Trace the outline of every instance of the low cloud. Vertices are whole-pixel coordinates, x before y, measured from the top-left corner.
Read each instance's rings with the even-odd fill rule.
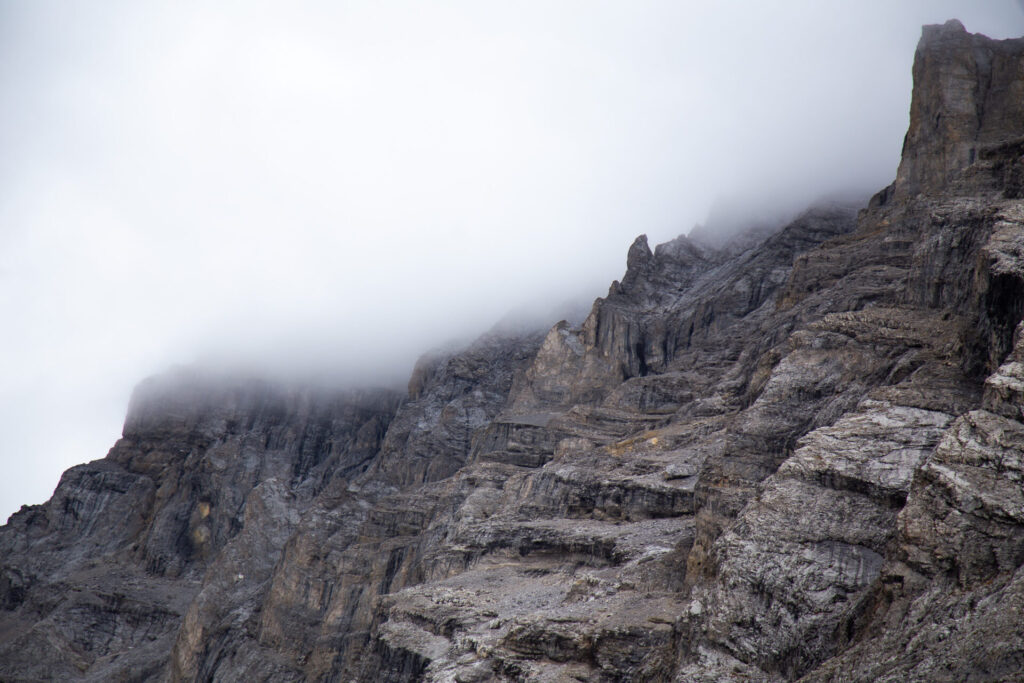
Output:
[[[869,192],[894,177],[909,104],[911,60],[921,25],[957,16],[969,29],[1000,37],[1024,33],[1024,14],[1015,2],[593,3],[331,3],[245,4],[32,1],[4,3],[0,13],[0,311],[5,321],[0,457],[6,473],[0,494],[0,515],[46,498],[66,466],[102,456],[116,437],[133,383],[172,365],[193,362],[236,363],[270,372],[327,373],[341,381],[401,382],[419,352],[451,339],[480,334],[513,308],[536,310],[601,295],[623,269],[625,249],[641,231],[659,243],[704,222],[716,201],[726,215],[775,215],[837,191]]]

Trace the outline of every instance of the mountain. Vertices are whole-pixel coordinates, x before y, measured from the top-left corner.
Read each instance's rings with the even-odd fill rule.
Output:
[[[1024,40],[993,41],[953,22],[925,27],[915,58],[910,123],[896,180],[863,206],[835,202],[814,207],[773,232],[758,224],[722,246],[682,237],[652,249],[641,235],[628,250],[626,271],[579,326],[562,320],[549,330],[497,328],[464,349],[428,354],[419,361],[403,396],[386,390],[322,390],[182,369],[142,383],[134,394],[122,437],[105,458],[66,471],[51,501],[16,512],[0,531],[0,680],[434,681],[868,681],[1019,680],[1024,667],[1024,150]]]

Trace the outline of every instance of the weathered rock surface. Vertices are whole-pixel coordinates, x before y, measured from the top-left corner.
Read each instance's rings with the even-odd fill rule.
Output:
[[[651,250],[643,235],[628,249],[626,273],[578,326],[562,320],[545,333],[495,330],[461,351],[428,355],[416,366],[405,398],[385,391],[313,391],[184,372],[140,386],[120,440],[105,459],[68,470],[49,503],[17,512],[0,532],[0,679],[440,681],[1019,680],[1024,663],[1024,309],[1024,40],[992,41],[953,23],[925,29],[915,62],[911,119],[897,180],[862,208],[837,203],[814,208],[772,233],[758,227],[722,246],[682,237]]]
[[[143,383],[134,395],[123,435],[105,459],[70,469],[62,478],[53,498],[45,505],[22,508],[0,532],[0,602],[5,610],[0,645],[4,680],[150,678],[163,671],[184,619],[202,611],[209,582],[229,582],[239,590],[255,590],[273,565],[273,556],[311,497],[332,481],[361,472],[378,449],[401,397],[385,391],[325,392],[274,387],[258,381],[206,377],[183,371]],[[247,576],[222,572],[237,554],[258,571]]]
[[[910,125],[905,139],[902,159],[895,184],[897,194],[913,194],[940,191],[980,157],[982,150],[1018,140],[1024,127],[1024,75],[1020,68],[1020,55],[1024,40],[993,41],[983,36],[968,34],[959,21],[951,20],[942,26],[926,26],[915,57],[914,72],[915,91],[910,113]],[[1018,155],[1005,170],[1006,189],[1011,195],[1019,196],[1022,166]]]

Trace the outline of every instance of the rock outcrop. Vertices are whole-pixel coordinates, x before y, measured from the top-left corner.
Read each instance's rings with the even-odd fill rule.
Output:
[[[941,26],[927,26],[916,54],[914,68],[914,95],[911,106],[909,128],[905,139],[902,158],[895,184],[896,193],[905,195],[940,191],[982,156],[1005,144],[1018,142],[1024,129],[1024,75],[1020,68],[1020,55],[1024,40],[993,41],[983,36],[968,34],[959,21],[952,20]],[[1007,175],[1004,190],[1019,197],[1022,169],[1018,153],[1003,170]]]
[[[17,512],[0,532],[0,680],[659,681],[1013,680],[1024,670],[1024,641],[1018,621],[1024,605],[1024,394],[1024,40],[993,41],[952,22],[925,30],[915,59],[911,119],[897,180],[864,206],[822,204],[771,233],[760,226],[720,247],[682,237],[652,249],[643,235],[628,249],[626,273],[578,326],[562,320],[546,332],[493,331],[461,351],[424,356],[403,396],[385,391],[322,391],[183,372],[143,383],[131,405],[123,436],[104,459],[68,470],[50,502]]]
[[[66,471],[52,499],[42,506],[24,507],[0,531],[0,602],[5,610],[0,642],[3,679],[24,680],[152,678],[164,670],[184,622],[205,610],[224,618],[224,606],[205,604],[211,582],[230,584],[236,593],[258,591],[273,567],[274,556],[299,520],[302,512],[321,491],[363,471],[380,448],[401,396],[381,391],[330,392],[276,387],[257,381],[204,376],[183,370],[142,384],[135,393],[122,436],[106,458]],[[242,561],[248,572],[225,571]]]

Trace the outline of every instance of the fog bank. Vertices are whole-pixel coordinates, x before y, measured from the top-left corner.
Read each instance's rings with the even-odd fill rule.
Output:
[[[0,313],[4,322],[0,392],[0,516],[48,498],[64,468],[102,456],[117,437],[133,384],[176,363],[234,364],[273,374],[314,375],[340,382],[402,383],[420,351],[484,332],[511,310],[541,319],[599,295],[624,271],[626,249],[638,233],[663,242],[716,215],[774,219],[824,195],[876,191],[894,178],[908,117],[913,53],[922,25],[959,17],[969,30],[1004,38],[1024,34],[1024,13],[1017,2],[910,0],[903,2],[447,2],[333,3],[67,2],[15,0],[0,5]]]

